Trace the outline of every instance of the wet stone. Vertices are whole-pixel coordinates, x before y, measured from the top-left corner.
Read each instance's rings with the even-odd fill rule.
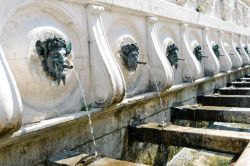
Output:
[[[183,148],[178,154],[174,156],[174,157],[170,162],[169,160],[168,166],[228,166],[233,158],[235,156],[228,154],[220,153],[203,150],[192,149],[188,148]]]

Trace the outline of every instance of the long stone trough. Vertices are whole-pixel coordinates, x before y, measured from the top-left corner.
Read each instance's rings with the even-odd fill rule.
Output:
[[[197,128],[185,127],[173,125],[163,124],[155,123],[148,123],[150,124],[143,125],[136,127],[130,127],[129,129],[131,141],[149,142],[156,144],[164,144],[170,146],[192,147],[193,148],[201,148],[223,152],[232,153],[238,154],[242,152],[250,140],[250,133],[227,131],[216,130],[210,129],[201,129]]]
[[[165,123],[149,123],[137,126],[129,126],[129,142],[144,142],[169,146],[174,146],[194,148],[233,154],[237,155],[241,154],[239,158],[235,163],[235,166],[249,165],[249,157],[250,153],[249,149],[250,133],[246,132],[223,130],[218,130],[210,128],[185,127],[185,126],[174,125],[170,122]],[[239,79],[226,85],[231,87],[223,87],[216,89],[214,94],[204,95],[197,96],[197,104],[176,106],[171,108],[171,121],[182,120],[190,120],[196,122],[202,121],[235,123],[250,124],[250,104],[249,88],[238,88],[232,87],[232,85],[249,84]]]

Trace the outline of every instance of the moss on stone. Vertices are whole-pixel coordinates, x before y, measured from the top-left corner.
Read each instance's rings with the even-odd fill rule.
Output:
[[[83,104],[80,111],[87,111],[87,108],[89,112],[93,107],[93,104],[88,104],[87,106],[84,104]]]
[[[181,165],[186,166],[228,166],[233,157],[233,155],[215,152],[208,151],[204,150],[193,149],[187,148],[183,148],[178,154],[174,156],[172,160],[168,162],[168,166],[177,166]]]
[[[230,164],[231,158],[224,157],[218,156],[214,157],[216,156],[212,157],[211,157],[207,159],[206,164],[209,166],[216,166],[214,165],[223,166],[228,166]]]
[[[211,122],[206,121],[202,121],[196,122],[198,121],[183,120],[174,120],[172,123],[175,125],[190,127],[201,128],[207,128],[213,123]]]
[[[181,151],[182,148],[180,147],[173,146],[169,146],[167,149],[167,153],[168,151],[167,156],[167,161],[173,160],[172,159],[177,153]]]

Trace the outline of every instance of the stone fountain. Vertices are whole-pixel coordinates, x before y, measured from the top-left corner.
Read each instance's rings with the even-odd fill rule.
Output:
[[[128,125],[137,124],[152,121],[159,122],[171,120],[170,107],[185,103],[195,104],[197,95],[211,93],[215,87],[222,86],[249,72],[250,33],[248,19],[249,7],[240,1],[233,3],[227,0],[217,4],[212,0],[208,1],[166,0],[137,1],[133,0],[124,1],[120,0],[90,0],[86,1],[68,0],[43,1],[27,0],[0,1],[0,13],[1,17],[0,26],[0,144],[0,165],[30,165],[43,164],[53,154],[69,151],[90,154],[96,151],[113,158],[132,158],[136,155],[128,156],[126,130]],[[134,150],[139,155],[146,156],[146,146],[134,145]],[[89,112],[83,110],[87,106],[91,106]],[[91,117],[93,127],[89,128],[89,121]],[[96,137],[96,146],[91,144]],[[20,160],[14,160],[18,156]]]

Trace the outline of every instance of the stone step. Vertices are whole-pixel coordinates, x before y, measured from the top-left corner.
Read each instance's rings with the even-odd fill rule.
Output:
[[[222,130],[218,130],[199,128],[186,127],[178,126],[170,124],[149,123],[147,124],[135,127],[130,126],[128,130],[129,136],[129,141],[144,142],[158,144],[163,144],[173,146],[177,146],[195,148],[199,148],[216,151],[224,152],[228,153],[239,154],[243,151],[250,140],[250,133],[244,132],[239,132]]]
[[[250,108],[250,96],[248,95],[207,95],[203,96],[198,96],[197,99],[197,103],[199,103],[205,106],[218,106],[235,107],[243,107]]]
[[[236,81],[228,83],[228,86],[241,87],[250,87],[250,82],[239,81]]]
[[[233,87],[223,87],[225,88],[220,88],[219,91],[220,94],[223,95],[250,95],[250,86],[249,88],[245,87],[241,88]]]
[[[242,77],[244,78],[240,78],[239,80],[247,82],[250,82],[250,78],[248,77]]]
[[[134,163],[125,161],[117,160],[105,157],[106,156],[101,155],[87,154],[80,154],[72,156],[67,156],[63,155],[49,160],[47,164],[49,166],[146,166],[148,165]]]
[[[247,78],[250,78],[250,74],[247,74],[243,77]]]
[[[109,158],[105,158],[98,160],[88,166],[148,166],[150,165],[140,164],[134,163],[132,162],[117,160]]]
[[[204,121],[228,122],[233,123],[246,123],[250,124],[250,108],[230,107],[209,106],[195,105],[183,105],[185,106],[176,107],[172,108],[171,115],[171,120],[176,120],[174,119],[183,120]]]

